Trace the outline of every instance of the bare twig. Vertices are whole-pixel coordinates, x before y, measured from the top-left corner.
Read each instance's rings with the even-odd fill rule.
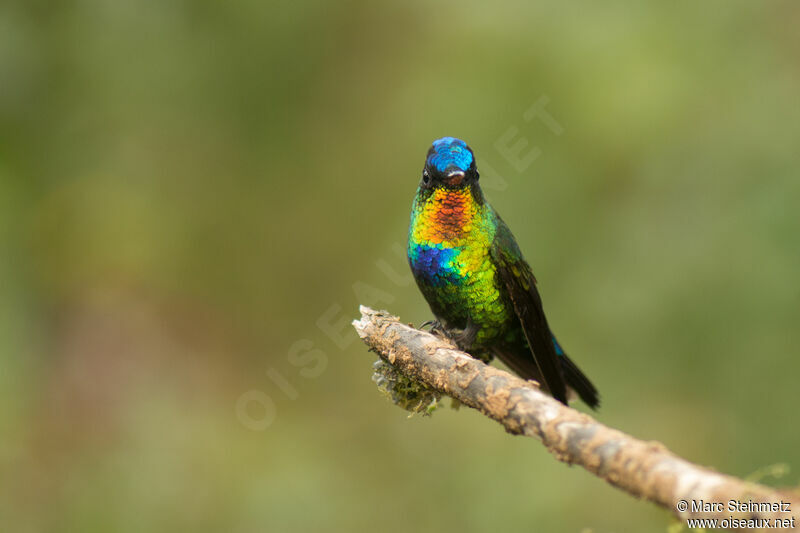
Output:
[[[710,469],[693,464],[673,454],[660,443],[643,441],[601,424],[589,416],[563,405],[540,391],[536,382],[526,381],[471,357],[442,339],[399,322],[397,317],[361,306],[362,319],[352,322],[362,340],[385,360],[406,375],[479,411],[500,423],[511,433],[538,438],[559,461],[579,465],[600,478],[638,498],[644,498],[670,510],[682,520],[695,517],[746,520],[781,520],[788,528],[800,524],[800,499],[796,493],[785,492],[718,473]],[[732,510],[730,501],[741,503],[746,507]],[[682,502],[688,507],[682,511]]]

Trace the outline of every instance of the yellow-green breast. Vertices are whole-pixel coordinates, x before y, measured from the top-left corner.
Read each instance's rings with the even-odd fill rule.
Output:
[[[409,231],[408,256],[415,279],[435,314],[450,327],[465,328],[468,317],[479,328],[475,345],[488,345],[507,333],[510,325],[517,323],[509,302],[499,288],[495,266],[492,262],[490,252],[497,225],[497,216],[487,203],[476,201],[470,188],[452,189],[442,187],[427,191],[418,191],[413,207]]]

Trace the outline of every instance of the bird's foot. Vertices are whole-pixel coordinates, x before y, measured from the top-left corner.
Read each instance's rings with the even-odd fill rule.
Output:
[[[429,332],[434,335],[444,340],[452,340],[448,332],[448,331],[442,323],[438,320],[428,320],[419,326],[419,330],[423,330],[428,327]]]
[[[418,327],[418,329],[423,330],[427,327],[429,327],[431,332],[432,331],[438,328],[442,328],[442,327],[441,323],[437,320],[428,320],[424,322]]]
[[[463,330],[456,329],[452,329],[447,332],[448,337],[452,340],[461,351],[470,352],[480,328],[470,319],[468,319],[467,325]]]
[[[430,332],[440,338],[454,343],[459,350],[467,352],[471,349],[480,328],[473,323],[471,319],[468,319],[467,326],[463,329],[451,328],[447,328],[438,320],[429,320],[420,325],[419,329],[424,330],[427,326]]]

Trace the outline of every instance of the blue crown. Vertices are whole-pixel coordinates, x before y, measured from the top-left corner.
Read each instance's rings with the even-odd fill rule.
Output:
[[[427,163],[435,167],[439,172],[443,172],[449,167],[454,166],[463,171],[467,171],[474,160],[472,152],[464,141],[453,137],[444,137],[433,142],[432,149],[427,159]]]

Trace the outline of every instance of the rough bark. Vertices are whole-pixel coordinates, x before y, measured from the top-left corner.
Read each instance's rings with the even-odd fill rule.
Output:
[[[782,491],[719,473],[709,468],[696,465],[675,455],[659,442],[640,440],[599,423],[591,417],[562,404],[540,391],[536,382],[523,380],[509,373],[485,364],[458,350],[447,341],[399,322],[397,317],[361,306],[362,319],[352,322],[361,339],[383,359],[405,374],[479,411],[503,425],[509,433],[537,438],[560,461],[581,466],[593,474],[636,497],[649,500],[669,510],[682,520],[689,518],[747,519],[794,520],[796,527],[800,527],[800,498],[797,493]],[[731,512],[728,507],[730,500],[744,503],[789,504],[789,511],[749,509],[745,512]],[[693,501],[697,505],[722,503],[709,513],[692,511]],[[680,512],[678,502],[687,502],[688,510]]]

